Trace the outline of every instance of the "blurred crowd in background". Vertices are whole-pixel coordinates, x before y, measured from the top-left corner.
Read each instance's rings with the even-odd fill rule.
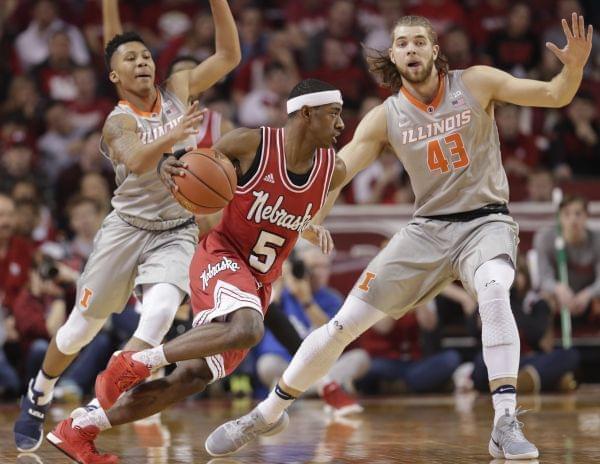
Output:
[[[3,314],[0,324],[0,395],[12,399],[23,389],[23,381],[36,373],[49,340],[73,306],[75,282],[91,250],[94,236],[111,207],[110,198],[115,185],[111,163],[99,154],[100,133],[104,120],[118,99],[108,79],[103,59],[101,0],[4,0],[0,5],[0,297]],[[250,127],[284,125],[286,95],[301,78],[314,77],[330,82],[343,91],[345,129],[338,148],[350,140],[358,121],[391,93],[377,84],[366,69],[365,52],[388,49],[394,23],[405,14],[423,15],[432,21],[451,69],[489,63],[516,76],[549,80],[561,70],[561,64],[544,45],[548,40],[562,47],[565,41],[560,19],[578,11],[598,29],[599,4],[594,0],[531,0],[524,2],[501,0],[230,0],[239,30],[243,57],[241,65],[200,99],[202,104],[222,114],[224,122]],[[556,314],[559,306],[568,307],[578,326],[597,337],[600,315],[600,236],[587,228],[587,199],[568,198],[560,212],[564,229],[569,231],[568,247],[577,259],[570,263],[571,288],[557,283],[550,230],[537,233],[532,266],[520,265],[513,294],[513,306],[522,336],[524,354],[521,384],[537,390],[574,389],[578,375],[585,380],[600,381],[580,372],[581,364],[600,361],[597,351],[555,349]],[[338,381],[348,388],[371,394],[402,390],[423,392],[453,389],[485,389],[487,376],[477,345],[447,347],[447,340],[478,335],[476,303],[460,286],[450,286],[434,302],[412,312],[398,322],[384,320],[353,345],[352,373],[342,369]],[[556,110],[499,106],[495,114],[513,201],[548,202],[554,185],[566,185],[591,200],[600,200],[600,35],[595,31],[592,53],[580,91],[569,106]],[[119,5],[125,28],[140,33],[153,53],[159,81],[170,75],[172,62],[183,57],[197,63],[213,53],[214,27],[206,0],[127,0]],[[343,297],[327,287],[330,259],[309,250],[298,254],[307,266],[303,276],[286,271],[277,301],[304,335],[332,315],[340,307]],[[350,204],[410,204],[413,200],[410,184],[397,158],[390,151],[354,179],[340,200]],[[113,317],[99,337],[88,347],[61,382],[64,392],[88,393],[98,372],[111,354],[134,331],[137,317],[134,298],[122,314]],[[232,383],[234,390],[267,389],[290,358],[269,334]],[[299,303],[307,289],[314,293],[323,317],[307,317]],[[185,307],[172,333],[184,331],[189,321]]]

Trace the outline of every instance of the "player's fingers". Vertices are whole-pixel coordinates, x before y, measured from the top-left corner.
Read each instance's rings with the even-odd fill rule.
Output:
[[[583,16],[579,16],[579,37],[581,38],[585,38],[585,27],[584,20]]]
[[[331,234],[328,230],[327,234],[328,236],[328,250],[327,254],[331,254],[333,251],[335,247],[335,245]]]
[[[188,108],[187,113],[188,115],[198,111],[199,107],[199,103],[196,99]]]
[[[563,29],[564,33],[568,40],[573,37],[573,36],[569,27],[566,19],[562,19],[561,22]]]
[[[579,36],[578,29],[579,31],[578,26],[577,15],[574,11],[572,14],[571,20],[572,24],[573,37],[576,38]]]
[[[587,35],[586,40],[591,47],[593,36],[593,26],[590,24],[587,29]]]
[[[546,42],[546,47],[558,57],[560,56],[561,51],[555,44],[550,42]]]

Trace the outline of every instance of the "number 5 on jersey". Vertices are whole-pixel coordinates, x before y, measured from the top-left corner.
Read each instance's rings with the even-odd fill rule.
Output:
[[[260,234],[257,241],[252,249],[252,253],[249,258],[249,264],[254,268],[263,274],[269,272],[277,257],[277,249],[283,246],[285,242],[285,238],[263,230]]]
[[[459,169],[468,166],[470,160],[463,143],[460,133],[453,133],[443,138],[443,142],[450,152],[450,160],[454,169]],[[428,141],[427,148],[427,161],[430,172],[446,173],[450,171],[449,163],[445,156],[439,139]]]

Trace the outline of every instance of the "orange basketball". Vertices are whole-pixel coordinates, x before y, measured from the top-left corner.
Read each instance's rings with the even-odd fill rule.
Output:
[[[237,178],[235,169],[227,157],[213,149],[199,148],[185,154],[181,159],[188,164],[185,175],[172,177],[180,190],[173,192],[174,196],[183,207],[195,214],[211,214],[219,211],[231,201],[234,195],[237,184]]]

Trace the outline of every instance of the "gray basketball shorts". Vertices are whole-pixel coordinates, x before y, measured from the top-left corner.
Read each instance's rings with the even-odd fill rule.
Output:
[[[399,231],[369,264],[353,288],[351,294],[397,319],[414,307],[425,303],[432,299],[449,283],[456,280],[461,280],[466,290],[475,297],[474,274],[480,265],[499,255],[508,255],[515,265],[518,241],[518,225],[510,216],[501,214],[492,214],[466,222],[452,222],[416,217],[405,227]]]
[[[113,211],[105,219],[94,240],[93,249],[77,285],[76,307],[89,317],[98,318],[107,318],[110,314],[122,312],[134,288],[141,298],[141,284],[169,283],[181,289],[185,294],[189,294],[189,267],[198,239],[198,230],[195,223],[164,231],[147,231],[132,226],[124,221]]]

